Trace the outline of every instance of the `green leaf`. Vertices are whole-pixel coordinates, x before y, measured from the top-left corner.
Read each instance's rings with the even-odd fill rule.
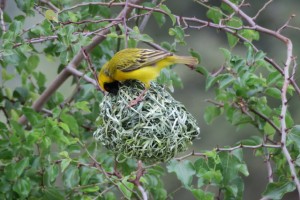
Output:
[[[259,40],[259,32],[255,31],[256,30],[242,29],[244,30],[239,31],[240,35],[241,35],[245,38],[249,40],[250,42],[254,40]]]
[[[99,191],[100,187],[99,189],[99,186],[91,186],[89,187],[84,188],[81,190],[82,192],[93,193]]]
[[[207,180],[207,184],[208,183],[220,184],[223,178],[223,177],[220,170],[214,170],[212,169],[208,171],[203,171],[205,172],[201,174],[199,173],[196,175],[198,176],[205,180]]]
[[[231,52],[227,49],[223,48],[219,48],[219,49],[222,53],[224,57],[226,62],[230,61],[231,59]]]
[[[276,130],[268,123],[267,122],[263,128],[264,129],[264,133],[268,135],[272,135],[276,133],[275,132]]]
[[[13,191],[15,191],[22,199],[28,197],[29,194],[31,189],[31,183],[29,178],[27,176],[26,178],[20,179],[19,179],[14,183],[13,187]]]
[[[132,31],[129,32],[129,34],[130,38],[134,39],[138,41],[151,42],[153,42],[153,40],[149,35],[145,34],[141,34],[138,27],[136,26],[135,26]]]
[[[3,81],[7,81],[12,79],[16,76],[13,74],[9,74],[6,70],[5,68],[0,69],[2,70],[2,74],[0,75],[2,75],[2,79]]]
[[[193,165],[191,161],[187,160],[180,161],[180,162],[175,160],[171,160],[167,167],[167,169],[170,174],[172,172],[176,173],[177,177],[182,183],[184,186],[188,188],[192,181],[193,177],[193,174],[194,176],[196,172]]]
[[[64,172],[65,170],[70,164],[72,160],[71,158],[65,158],[67,159],[62,159],[61,162],[61,172]]]
[[[154,11],[153,15],[156,21],[159,26],[160,27],[161,27],[165,24],[166,20],[165,15],[161,13],[155,12]]]
[[[215,23],[218,24],[222,18],[223,16],[222,10],[218,7],[213,7],[215,6],[211,7],[210,7],[206,14],[206,16],[210,19]]]
[[[55,181],[59,174],[59,168],[57,164],[53,164],[53,165],[48,166],[45,171],[43,179],[44,179],[43,181],[45,185],[50,186],[54,181],[55,183]]]
[[[18,174],[15,168],[15,164],[11,163],[9,164],[4,167],[4,171],[5,177],[6,179],[11,181],[15,180],[18,176]]]
[[[29,158],[27,157],[17,162],[14,168],[15,168],[16,171],[18,176],[22,176],[21,175],[25,169],[25,168],[29,167]]]
[[[197,200],[214,200],[214,194],[210,192],[204,192],[203,190],[199,189],[190,189],[190,190],[194,196]]]
[[[199,73],[203,75],[204,77],[208,77],[209,73],[209,72],[205,67],[201,66],[198,65],[195,70]]]
[[[190,49],[189,52],[193,57],[197,58],[198,62],[201,63],[201,58],[200,54],[196,51],[195,51],[192,49]]]
[[[63,151],[59,153],[60,156],[64,158],[70,158],[69,153],[67,151]]]
[[[230,33],[226,33],[229,46],[232,48],[238,43],[239,40],[240,39]]]
[[[63,144],[70,145],[71,142],[69,138],[64,135],[64,131],[58,126],[58,122],[53,120],[50,118],[47,119],[46,128],[46,132],[49,137],[54,141],[57,141],[62,143]]]
[[[235,80],[235,77],[233,75],[229,74],[224,74],[220,80],[219,83],[219,88],[222,89],[225,87],[226,87]]]
[[[174,28],[170,28],[169,31],[169,35],[174,36],[175,38],[175,42],[178,42],[180,44],[185,45],[186,43],[184,39],[185,35],[184,31],[181,27],[177,26]]]
[[[117,184],[120,190],[127,199],[131,199],[132,193],[133,187],[134,189],[134,184],[131,183],[127,181],[128,179],[128,177],[126,177],[122,179],[123,180],[117,183],[119,184]]]
[[[259,52],[255,53],[254,60],[255,62],[263,60],[263,62],[266,55],[266,53],[262,51],[257,51]]]
[[[22,110],[24,114],[32,126],[40,126],[42,125],[41,122],[44,118],[38,113],[31,108],[23,107],[23,109]]]
[[[78,20],[78,13],[68,12],[67,15],[68,13],[69,20],[73,22],[77,22]],[[55,21],[58,22],[58,21],[59,20]],[[57,17],[56,18],[57,20]]]
[[[173,47],[169,42],[163,41],[165,42],[161,42],[161,46],[165,49],[169,51],[174,51]]]
[[[28,59],[26,67],[26,69],[28,73],[32,73],[37,67],[39,63],[40,59],[39,61],[39,56],[37,55],[31,55]]]
[[[45,14],[45,18],[51,21],[57,22],[58,24],[58,14],[54,12],[55,11],[48,9],[50,10],[46,10]]]
[[[80,183],[83,185],[87,185],[89,184],[91,180],[93,180],[96,175],[97,175],[97,171],[96,170],[92,170],[88,167],[81,166],[80,169]]]
[[[33,72],[33,75],[37,82],[37,84],[40,88],[45,86],[46,81],[46,77],[43,73],[39,72],[35,72],[37,71]]]
[[[263,197],[265,198],[272,199],[282,199],[283,195],[289,192],[291,192],[295,190],[296,188],[294,183],[289,181],[285,181],[287,182],[276,182],[270,183],[268,184],[266,189],[263,193]]]
[[[209,74],[206,78],[205,90],[206,89],[207,90],[213,86],[218,80],[219,77],[217,76],[213,76]]]
[[[60,117],[62,121],[66,124],[67,124],[71,131],[77,135],[79,134],[79,127],[76,119],[71,115],[66,113],[62,113]]]
[[[281,92],[278,88],[272,87],[270,87],[266,89],[265,92],[266,94],[277,99],[281,99]]]
[[[58,125],[64,130],[68,133],[70,133],[70,130],[68,125],[62,122],[59,122]]]
[[[63,177],[63,181],[64,185],[68,188],[72,188],[76,186],[78,186],[80,180],[79,169],[77,167],[70,165],[64,172]]]
[[[225,3],[221,3],[221,6],[222,10],[227,11],[228,14],[233,14],[231,13],[235,12],[232,7]],[[230,2],[234,3],[237,7],[241,1],[242,0],[230,0]]]
[[[300,125],[295,125],[289,132],[287,135],[289,141],[291,141],[297,145],[298,149],[300,149]]]
[[[16,17],[15,18],[11,24],[10,23],[9,30],[13,32],[10,32],[14,34],[13,35],[9,35],[15,38],[17,38],[17,37],[21,32],[23,28],[25,19],[25,17],[21,15]],[[8,47],[7,45],[6,47]]]
[[[207,124],[211,124],[217,116],[218,117],[221,113],[221,108],[213,106],[209,106],[205,108],[204,119]]]
[[[251,44],[247,43],[245,43],[243,44],[247,47],[246,60],[249,65],[252,65],[254,60],[254,50]]]
[[[166,5],[162,4],[160,7],[160,9],[164,10],[170,18],[172,22],[173,27],[174,26],[176,22],[176,18],[171,12],[171,11]]]
[[[272,73],[268,74],[267,80],[267,84],[270,85],[271,85],[277,82],[281,79],[282,79],[282,74],[279,72],[277,71],[273,71],[275,72],[270,72]]]
[[[27,1],[21,0],[15,0],[16,3],[19,9],[26,13],[28,15],[34,16],[32,15],[34,15],[34,11],[32,10],[34,6],[35,1],[33,0],[25,0]]]
[[[13,151],[10,149],[3,149],[1,150],[0,151],[0,159],[4,161],[7,160],[11,160],[13,157]]]
[[[240,18],[234,17],[230,19],[226,24],[228,26],[234,27],[237,28],[241,27],[243,24]],[[236,45],[239,40],[238,37],[237,37],[230,33],[226,33],[228,41],[230,47],[232,48]]]
[[[45,196],[45,200],[64,200],[65,198],[61,191],[60,191],[61,189],[53,187],[46,187],[44,191]]]
[[[25,88],[21,87],[17,87],[14,91],[13,93],[13,97],[17,98],[21,103],[25,103],[27,99],[29,96],[29,91]]]

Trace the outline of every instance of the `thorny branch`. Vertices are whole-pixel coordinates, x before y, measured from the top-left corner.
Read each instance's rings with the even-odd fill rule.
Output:
[[[293,45],[290,39],[280,34],[280,31],[274,31],[260,26],[255,23],[254,20],[241,10],[234,4],[228,0],[221,0],[229,6],[238,14],[244,19],[253,27],[258,31],[268,34],[280,40],[286,44],[287,49],[286,54],[287,52],[287,57],[283,69],[284,81],[281,92],[281,112],[279,117],[281,126],[280,128],[281,132],[281,147],[284,155],[289,165],[290,171],[292,176],[292,180],[293,180],[297,188],[299,197],[300,197],[300,182],[296,171],[294,162],[287,148],[286,144],[287,132],[286,117],[288,104],[287,97],[287,90],[289,83],[290,85],[290,80],[289,69],[291,65],[293,57]]]
[[[216,147],[214,150],[218,152],[225,151],[231,152],[238,149],[254,149],[252,150],[263,148],[281,148],[281,145],[265,144],[263,141],[263,143],[256,145],[243,145],[242,143],[236,146],[232,147],[228,147],[224,148]],[[205,153],[192,151],[192,152],[181,157],[174,158],[178,161],[180,161],[186,159],[186,158],[194,156],[199,157],[206,157],[207,155]]]

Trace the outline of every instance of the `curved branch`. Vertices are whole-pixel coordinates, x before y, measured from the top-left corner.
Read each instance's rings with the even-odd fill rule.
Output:
[[[65,69],[60,72],[56,78],[51,84],[41,95],[36,102],[33,103],[32,108],[37,111],[40,111],[45,103],[48,101],[51,96],[68,78],[71,74],[68,68],[77,68],[77,67],[84,58],[84,57],[81,51],[79,51],[65,68]],[[105,29],[101,31],[99,35],[97,35],[93,38],[91,43],[85,47],[83,48],[88,52],[89,52],[102,42],[105,38],[105,37],[110,31],[109,29]],[[122,10],[117,17],[118,18],[123,17],[121,16],[127,15],[132,11],[133,7],[127,7]],[[25,115],[22,115],[19,120],[20,125],[21,124],[25,124],[27,121]],[[130,3],[133,4],[139,3],[143,0],[130,0]],[[119,22],[112,22],[107,26],[113,26]]]

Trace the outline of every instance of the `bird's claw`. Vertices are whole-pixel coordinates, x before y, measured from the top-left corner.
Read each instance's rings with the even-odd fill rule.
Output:
[[[140,96],[130,102],[128,106],[126,107],[132,107],[136,105],[140,102],[143,101],[144,98]]]

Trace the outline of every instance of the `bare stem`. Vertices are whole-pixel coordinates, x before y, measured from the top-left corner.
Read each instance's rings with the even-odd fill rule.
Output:
[[[269,152],[268,148],[265,147],[264,149],[265,153],[265,160],[267,168],[268,173],[268,177],[269,183],[272,183],[273,181],[273,171],[272,166],[270,161],[271,157],[270,153]],[[265,144],[267,140],[267,136],[264,136],[264,139],[263,144]]]
[[[254,20],[255,20],[260,14],[263,10],[265,10],[268,5],[272,2],[273,2],[273,0],[269,0],[269,1],[265,3],[263,7],[259,9],[259,10],[254,17],[251,18]]]
[[[84,48],[82,46],[81,51],[82,49],[82,53],[88,64],[89,70],[93,73],[94,77],[95,81],[96,79],[97,84],[97,88],[104,93],[101,89],[101,88],[97,80],[98,80],[97,74],[93,66],[92,67],[92,63],[90,57]]]
[[[6,30],[5,24],[3,16],[3,11],[1,7],[0,9],[0,21],[2,30],[5,34]]]

